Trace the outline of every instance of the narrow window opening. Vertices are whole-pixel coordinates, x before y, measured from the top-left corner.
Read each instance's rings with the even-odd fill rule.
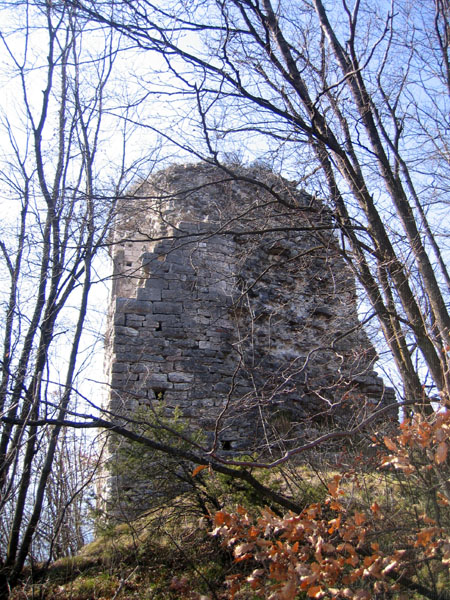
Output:
[[[160,388],[153,388],[154,396],[155,394],[155,398],[157,401],[161,401],[164,399],[165,391],[167,390]]]
[[[222,443],[222,449],[226,451],[228,451],[232,449],[232,444],[230,440],[222,440],[221,445]]]
[[[158,322],[157,326],[155,330],[156,331],[160,331],[162,330],[162,326],[161,322]]]
[[[126,262],[126,265],[127,267],[131,267],[132,266],[132,262]]]

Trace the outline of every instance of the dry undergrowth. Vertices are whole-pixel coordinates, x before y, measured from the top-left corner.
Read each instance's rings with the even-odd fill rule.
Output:
[[[331,465],[311,461],[309,465],[292,465],[276,471],[254,473],[279,491],[292,496],[305,508],[300,514],[285,515],[275,508],[264,507],[252,493],[233,481],[204,469],[194,469],[195,492],[177,498],[131,523],[103,528],[96,541],[85,547],[78,556],[61,560],[52,565],[45,578],[31,585],[26,581],[11,596],[12,600],[32,599],[81,600],[181,599],[192,600],[246,599],[265,598],[284,600],[348,598],[356,600],[421,598],[448,599],[450,552],[450,520],[448,435],[450,427],[450,413],[404,422],[395,434],[371,440],[376,451],[369,456],[344,454]],[[210,516],[205,516],[205,507],[209,507]]]

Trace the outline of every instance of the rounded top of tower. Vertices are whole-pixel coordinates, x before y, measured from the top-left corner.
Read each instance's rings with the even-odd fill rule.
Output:
[[[298,188],[296,182],[289,181],[275,174],[268,168],[260,165],[245,167],[241,165],[232,165],[219,167],[205,163],[174,165],[149,176],[146,180],[138,184],[119,202],[118,213],[114,226],[114,239],[137,235],[145,230],[146,236],[160,236],[162,232],[171,235],[179,228],[182,222],[190,223],[211,224],[221,227],[231,226],[241,228],[254,229],[269,221],[287,226],[292,220],[292,211],[301,211],[306,214],[326,212],[322,203]]]

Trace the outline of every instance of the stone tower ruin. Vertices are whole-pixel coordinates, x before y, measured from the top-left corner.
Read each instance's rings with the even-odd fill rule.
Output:
[[[393,396],[373,370],[375,352],[358,320],[355,280],[339,251],[330,216],[322,202],[297,189],[296,184],[279,178],[265,168],[233,168],[233,174],[207,164],[174,166],[155,175],[136,187],[130,197],[122,201],[112,236],[114,274],[106,352],[110,389],[107,408],[115,415],[131,416],[144,409],[169,416],[177,411],[188,432],[201,432],[201,444],[216,453],[262,453],[291,446],[328,427],[348,426]]]

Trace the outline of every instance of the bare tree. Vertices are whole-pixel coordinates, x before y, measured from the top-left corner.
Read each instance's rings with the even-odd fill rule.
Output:
[[[319,189],[332,208],[336,225],[342,233],[342,252],[353,269],[376,315],[403,382],[405,397],[421,403],[427,392],[439,391],[445,400],[449,391],[448,355],[450,320],[447,307],[449,278],[442,241],[446,226],[440,216],[446,205],[445,193],[448,146],[445,134],[448,111],[448,5],[430,0],[419,8],[401,0],[374,6],[365,1],[343,2],[329,7],[320,0],[271,4],[270,0],[243,0],[173,3],[163,9],[158,4],[145,0],[134,3],[121,2],[99,6],[85,2],[74,3],[90,17],[116,29],[147,51],[163,57],[170,77],[160,84],[161,95],[167,88],[180,121],[178,95],[184,100],[183,136],[177,137],[173,121],[164,133],[167,140],[212,162],[222,165],[223,151],[238,143],[254,153],[258,143],[267,149],[266,158],[286,172],[297,172],[296,179]],[[201,131],[203,139],[195,139],[195,131]],[[185,136],[189,127],[194,137]],[[292,211],[292,221],[300,218]]]
[[[20,87],[22,130],[11,114],[3,116],[3,129],[9,151],[3,158],[3,189],[19,210],[8,210],[0,244],[9,291],[4,298],[2,369],[0,407],[4,415],[0,451],[4,552],[1,556],[4,582],[14,583],[25,562],[48,498],[48,483],[63,426],[101,426],[140,442],[130,429],[99,418],[70,422],[80,347],[95,271],[95,257],[102,246],[115,209],[114,201],[128,182],[124,159],[113,184],[98,176],[106,165],[99,152],[104,127],[112,127],[116,116],[123,117],[126,141],[129,126],[138,125],[161,135],[168,145],[222,167],[227,176],[232,176],[225,154],[239,145],[249,156],[257,156],[326,198],[341,237],[341,253],[353,270],[375,314],[403,382],[406,404],[419,403],[438,389],[443,402],[448,402],[450,329],[448,309],[449,276],[446,267],[446,224],[441,215],[448,205],[448,15],[448,2],[428,0],[418,8],[403,0],[374,6],[365,0],[343,1],[330,8],[320,0],[272,3],[268,0],[212,0],[168,3],[164,8],[147,0],[104,3],[77,1],[18,3],[16,18],[1,34],[10,74]],[[154,58],[161,80],[141,78],[142,96],[132,107],[130,101],[106,108],[116,49],[113,32],[118,32],[136,49]],[[215,455],[213,468],[248,482],[266,496],[295,511],[296,505],[265,488],[236,460],[237,474]],[[196,453],[146,439],[149,448],[202,465],[212,461],[202,448]],[[33,54],[31,40],[46,33],[45,58]],[[150,99],[154,115],[160,101],[166,125],[148,119]],[[81,41],[90,22],[100,50]],[[292,207],[286,207],[294,226],[304,218]],[[58,401],[54,402],[56,364],[60,375]],[[74,298],[77,314],[66,310]],[[348,438],[354,431],[330,434]],[[289,459],[296,450],[268,465]],[[19,52],[17,42],[19,30],[23,45]],[[61,339],[67,360],[61,360]]]
[[[104,144],[115,121],[105,112],[113,97],[109,90],[118,46],[111,31],[92,28],[90,42],[84,42],[85,23],[71,7],[56,12],[52,2],[24,3],[15,4],[14,11],[5,8],[0,42],[5,60],[3,75],[10,78],[10,92],[15,101],[6,105],[1,116],[2,154],[2,208],[4,215],[0,243],[4,289],[1,300],[3,315],[1,326],[3,345],[1,359],[0,412],[11,420],[2,423],[0,435],[0,482],[1,540],[0,561],[3,591],[16,580],[34,545],[40,558],[45,547],[53,554],[55,545],[61,537],[62,518],[77,495],[76,485],[85,486],[85,480],[72,479],[62,497],[50,473],[69,450],[60,425],[40,428],[26,425],[33,419],[52,416],[61,419],[77,402],[76,385],[84,354],[95,342],[93,335],[83,337],[92,289],[100,279],[97,274],[99,250],[104,247],[108,228],[115,211],[115,199],[131,177],[125,167],[126,159],[123,145],[108,156]],[[38,528],[42,514],[51,511],[55,493],[59,494],[59,512],[49,530]],[[129,134],[125,127],[123,137]],[[113,169],[107,167],[115,161]]]
[[[93,518],[95,502],[95,488],[94,483],[100,459],[99,449],[91,437],[82,432],[76,434],[72,431],[63,428],[57,443],[52,469],[46,485],[46,501],[39,521],[38,534],[34,539],[32,556],[43,563],[67,556],[74,556],[92,538],[94,526]]]

